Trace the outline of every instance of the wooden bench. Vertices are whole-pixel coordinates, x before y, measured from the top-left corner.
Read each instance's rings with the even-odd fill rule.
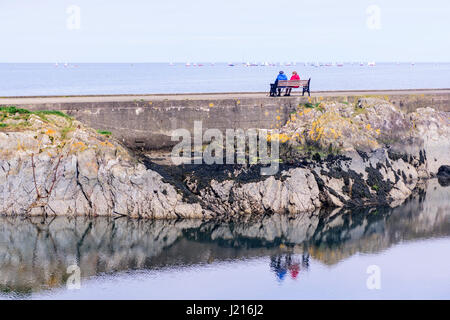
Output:
[[[308,96],[310,96],[310,82],[311,78],[307,79],[309,80],[280,80],[275,84],[271,84],[270,96],[276,96],[277,94],[277,89],[288,88],[294,88],[299,87],[297,88],[302,88],[302,94],[303,96],[305,92],[308,92]]]

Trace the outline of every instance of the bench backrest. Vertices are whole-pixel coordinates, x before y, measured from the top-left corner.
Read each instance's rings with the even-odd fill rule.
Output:
[[[296,86],[307,87],[309,84],[309,80],[279,80],[278,82],[278,86],[281,87],[292,87]]]

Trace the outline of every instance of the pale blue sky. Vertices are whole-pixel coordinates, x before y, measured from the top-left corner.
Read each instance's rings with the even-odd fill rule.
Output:
[[[0,62],[108,62],[225,61],[407,61],[450,61],[450,4],[449,0],[370,1],[366,0],[344,1],[322,0],[272,0],[173,0],[155,1],[133,0],[0,0]],[[80,30],[68,29],[66,8],[71,5],[80,6]],[[380,29],[376,30],[368,28],[366,10],[371,4],[380,7]]]

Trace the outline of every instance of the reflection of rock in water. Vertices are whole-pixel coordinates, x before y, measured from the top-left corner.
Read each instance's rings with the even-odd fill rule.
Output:
[[[53,219],[8,217],[0,217],[0,285],[3,291],[27,292],[65,284],[67,267],[75,262],[80,266],[83,278],[101,273],[132,269],[155,268],[168,266],[207,263],[217,260],[270,256],[272,269],[281,276],[284,269],[291,277],[307,269],[308,255],[327,264],[333,264],[357,252],[376,252],[403,240],[450,235],[450,207],[449,198],[450,188],[441,187],[436,180],[430,180],[423,191],[397,208],[379,208],[362,211],[324,213],[296,216],[270,215],[259,219],[249,218],[231,222],[219,222],[195,220],[169,221],[145,221],[139,220],[99,218],[94,219],[57,217]]]
[[[373,253],[387,248],[396,243],[409,240],[450,235],[450,188],[445,188],[439,185],[437,181],[434,179],[429,181],[417,194],[406,201],[401,206],[394,208],[377,208],[337,214],[323,219],[315,235],[310,241],[309,249],[311,256],[327,264],[333,264],[358,252]]]

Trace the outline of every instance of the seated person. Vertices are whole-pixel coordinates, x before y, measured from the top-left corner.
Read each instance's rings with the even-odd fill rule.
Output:
[[[299,76],[296,71],[293,71],[290,80],[301,80]],[[300,86],[295,86],[293,87],[287,88],[286,91],[285,96],[290,96],[290,95],[292,88],[297,88]]]
[[[273,96],[276,94],[276,90],[278,83],[279,80],[287,80],[287,76],[285,75],[283,71],[279,71],[279,73],[276,79],[274,84],[271,84],[271,90],[270,95]],[[281,94],[281,88],[278,88],[278,96],[282,95]]]

